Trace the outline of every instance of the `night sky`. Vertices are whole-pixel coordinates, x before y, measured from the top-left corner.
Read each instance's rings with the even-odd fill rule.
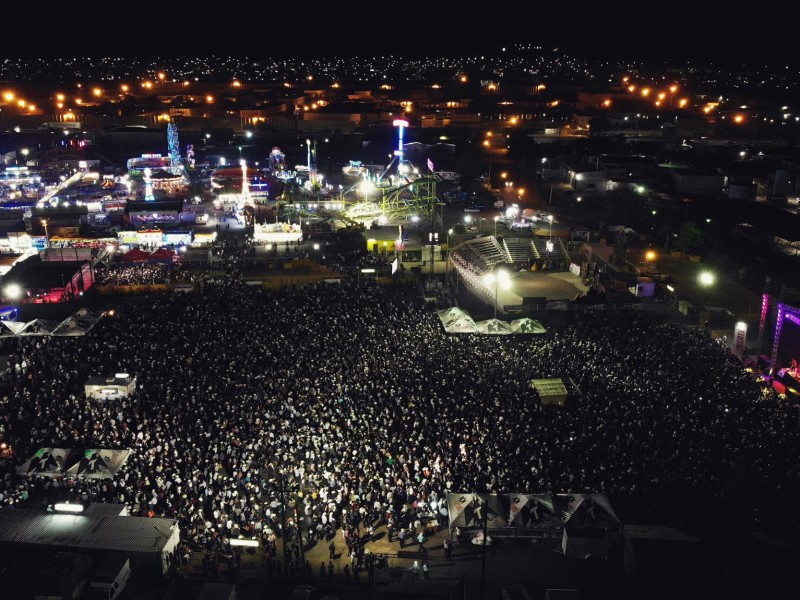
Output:
[[[426,4],[345,2],[329,3],[320,7],[319,2],[265,3],[216,2],[213,9],[195,7],[191,2],[95,2],[89,0],[48,10],[39,3],[15,3],[3,8],[2,53],[5,57],[55,56],[184,56],[223,55],[319,57],[393,54],[405,56],[471,56],[500,53],[502,47],[520,43],[556,47],[580,56],[653,60],[672,63],[689,60],[711,63],[798,63],[793,18],[764,1],[743,11],[730,4],[687,2],[641,2],[634,5],[617,2],[594,2],[587,8],[580,3],[550,2],[483,3],[478,11],[473,3],[433,2]]]

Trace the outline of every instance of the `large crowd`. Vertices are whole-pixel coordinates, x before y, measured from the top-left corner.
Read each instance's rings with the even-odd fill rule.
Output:
[[[447,335],[436,316],[409,290],[330,285],[273,291],[243,284],[235,275],[205,280],[194,293],[162,296],[121,306],[84,337],[3,340],[10,365],[0,380],[0,437],[14,448],[15,458],[1,463],[0,502],[6,507],[64,499],[126,503],[132,514],[178,518],[185,544],[210,552],[228,537],[256,537],[272,549],[278,536],[298,531],[304,548],[340,535],[359,552],[358,535],[378,526],[413,540],[425,527],[447,526],[446,493],[477,491],[511,492],[588,491],[605,493],[623,521],[751,526],[757,521],[797,527],[795,507],[800,497],[800,418],[796,407],[742,369],[729,352],[698,329],[664,325],[647,312],[578,315],[550,325],[542,336]],[[17,477],[15,468],[42,446],[132,448],[131,457],[112,481]],[[82,388],[88,377],[122,371],[136,375],[138,388],[129,399],[87,401]],[[571,377],[583,395],[564,407],[540,405],[528,382],[531,378]],[[302,564],[300,548],[293,546],[288,560]]]

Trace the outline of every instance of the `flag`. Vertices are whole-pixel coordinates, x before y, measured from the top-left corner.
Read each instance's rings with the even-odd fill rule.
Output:
[[[432,162],[430,158],[428,158],[427,161],[427,165],[430,171],[433,172],[435,171],[433,162]]]
[[[392,270],[391,272],[393,276],[399,268],[399,259],[397,256],[391,264]]]

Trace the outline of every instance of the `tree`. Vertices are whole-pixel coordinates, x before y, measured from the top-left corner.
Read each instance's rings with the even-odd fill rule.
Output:
[[[695,224],[691,222],[686,222],[682,226],[678,235],[677,242],[684,254],[692,254],[698,251],[702,245],[704,237],[703,231]]]

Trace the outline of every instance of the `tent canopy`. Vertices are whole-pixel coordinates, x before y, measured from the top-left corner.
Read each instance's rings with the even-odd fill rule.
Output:
[[[146,260],[151,255],[144,251],[137,249],[132,249],[124,254],[122,257],[122,261],[127,262],[141,262]]]
[[[173,261],[175,254],[173,251],[165,248],[159,248],[150,254],[147,259],[148,262],[165,262],[170,263]]]

